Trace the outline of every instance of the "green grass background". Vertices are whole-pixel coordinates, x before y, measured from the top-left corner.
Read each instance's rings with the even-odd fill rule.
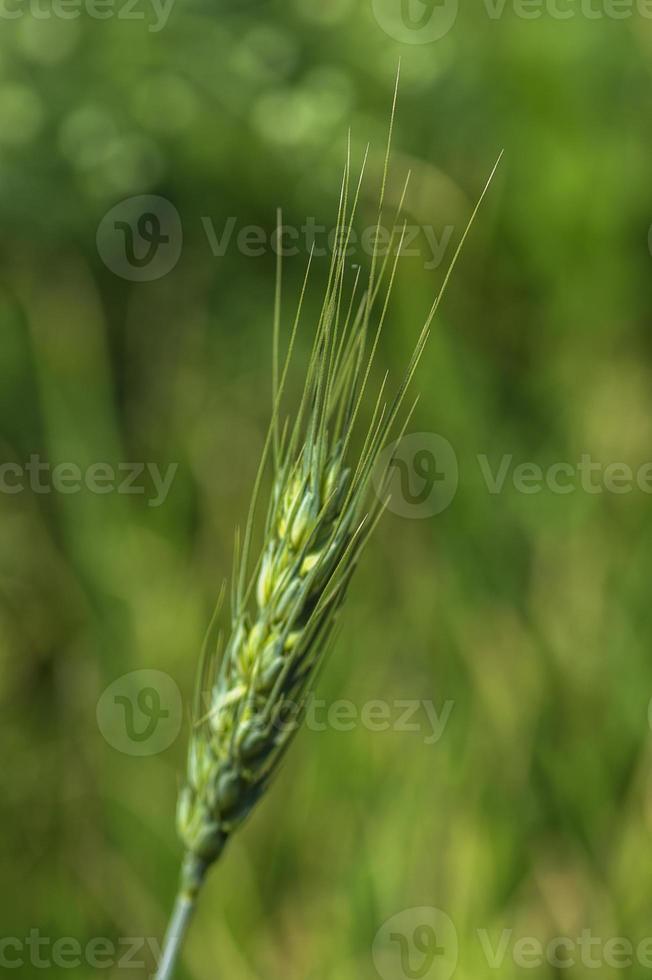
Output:
[[[460,938],[458,977],[596,976],[590,968],[524,970],[509,957],[493,972],[481,955],[476,930],[538,937],[594,935],[639,940],[652,934],[650,698],[652,694],[651,501],[646,494],[488,494],[476,455],[548,464],[582,457],[637,466],[652,459],[650,297],[652,19],[590,17],[522,19],[509,10],[493,21],[482,5],[465,6],[450,34],[433,44],[403,44],[381,30],[369,0],[229,4],[177,0],[164,29],[150,32],[151,20],[40,19],[30,14],[1,24],[0,37],[0,439],[3,461],[148,461],[180,464],[169,498],[158,510],[138,496],[0,494],[2,829],[2,935],[91,938],[162,935],[180,861],[173,815],[188,726],[165,752],[142,759],[117,752],[99,733],[95,708],[104,688],[124,673],[141,668],[163,669],[189,698],[198,651],[220,582],[229,573],[234,525],[242,522],[269,411],[274,256],[212,255],[200,219],[274,228],[276,206],[297,227],[308,217],[332,227],[349,126],[356,162],[372,143],[358,226],[373,222],[394,76],[400,56],[402,73],[388,200],[395,203],[408,168],[414,172],[405,207],[412,221],[459,234],[501,147],[506,156],[446,296],[415,383],[422,396],[410,430],[442,433],[454,446],[460,466],[459,492],[446,512],[423,522],[389,515],[381,526],[352,589],[340,638],[317,691],[326,700],[418,699],[455,703],[442,739],[428,746],[420,732],[303,731],[268,797],[230,846],[205,890],[180,976],[193,980],[275,977],[302,980],[374,978],[371,944],[382,922],[404,909],[433,905],[451,916]],[[154,283],[128,283],[102,265],[94,240],[100,219],[117,201],[142,192],[173,201],[183,221],[184,249],[176,269]],[[400,267],[378,366],[398,379],[443,272],[407,256]],[[145,976],[145,968],[93,969],[50,969],[50,976]],[[298,293],[306,256],[284,265],[286,311]],[[326,268],[322,259],[309,286],[306,325],[317,311]],[[626,970],[600,967],[600,978],[649,975],[641,963]],[[302,378],[298,356],[290,396]],[[15,975],[43,975],[31,964]]]

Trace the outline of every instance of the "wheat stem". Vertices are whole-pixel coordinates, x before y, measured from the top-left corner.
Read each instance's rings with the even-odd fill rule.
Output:
[[[156,976],[156,980],[169,980],[173,977],[176,964],[195,906],[195,900],[180,892],[177,896],[164,942],[162,956]]]
[[[182,947],[195,909],[197,898],[203,882],[207,868],[206,864],[192,855],[187,854],[183,864],[179,889],[164,939],[161,957],[154,980],[172,980],[180,952]]]

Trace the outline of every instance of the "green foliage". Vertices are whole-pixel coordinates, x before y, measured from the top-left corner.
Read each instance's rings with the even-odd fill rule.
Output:
[[[95,711],[102,692],[120,675],[142,668],[163,670],[191,692],[199,644],[220,584],[231,568],[234,526],[244,522],[273,397],[268,373],[276,256],[243,254],[232,238],[223,256],[212,253],[205,224],[221,235],[229,217],[274,233],[278,205],[287,225],[300,229],[309,216],[329,228],[349,126],[356,163],[370,141],[369,173],[377,177],[398,56],[402,81],[386,198],[391,215],[413,170],[404,205],[411,223],[454,232],[441,264],[430,269],[427,239],[400,262],[376,363],[405,365],[484,180],[502,146],[506,157],[440,309],[414,383],[422,396],[409,430],[440,433],[455,447],[461,480],[453,503],[428,521],[387,514],[357,575],[339,637],[316,691],[328,706],[345,697],[355,705],[416,699],[455,704],[440,739],[428,745],[429,729],[310,726],[301,733],[266,800],[224,853],[218,878],[207,886],[188,945],[186,977],[373,978],[372,941],[383,921],[405,908],[433,905],[447,912],[458,929],[461,979],[487,975],[477,929],[533,936],[648,937],[652,890],[645,867],[650,808],[648,701],[652,695],[649,494],[517,491],[511,467],[501,493],[490,493],[477,458],[485,455],[495,475],[504,455],[541,466],[591,459],[639,468],[651,458],[652,422],[649,326],[652,200],[648,20],[488,18],[483,4],[461,11],[454,30],[433,45],[400,45],[379,28],[369,3],[176,5],[158,34],[139,21],[16,19],[0,28],[1,416],[3,459],[24,465],[31,455],[79,466],[137,460],[180,464],[164,506],[149,508],[147,494],[0,493],[4,879],[2,919],[6,936],[96,937],[161,936],[178,872],[179,851],[172,818],[190,721],[164,752],[143,758],[118,753],[99,733]],[[183,225],[183,254],[169,275],[145,284],[120,279],[97,256],[96,230],[109,207],[134,194],[159,194],[175,204]],[[284,265],[284,296],[299,296],[308,256],[302,237]],[[357,223],[361,230],[376,222],[377,197],[362,188]],[[302,322],[318,323],[323,289],[306,293]],[[295,364],[309,363],[312,333],[298,330]],[[313,257],[314,282],[327,285],[330,255]],[[287,379],[287,405],[300,403],[295,371]],[[89,974],[83,967],[51,969],[49,977]],[[500,978],[524,974],[508,956]],[[359,247],[349,262],[369,267]]]

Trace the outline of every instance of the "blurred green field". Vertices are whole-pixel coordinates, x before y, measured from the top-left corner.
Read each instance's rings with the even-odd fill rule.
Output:
[[[464,8],[444,37],[420,45],[414,33],[388,30],[389,0],[226,4],[177,0],[165,22],[142,0],[142,18],[44,15],[50,8],[7,4],[0,15],[0,462],[23,467],[30,457],[81,467],[137,461],[178,467],[163,505],[151,506],[151,480],[144,494],[8,492],[17,471],[2,471],[0,579],[3,884],[0,903],[3,967],[9,975],[42,976],[34,950],[49,962],[49,977],[146,977],[155,955],[138,947],[136,962],[66,965],[51,953],[55,940],[71,936],[82,946],[102,936],[125,956],[124,937],[162,937],[180,861],[173,818],[198,652],[221,581],[230,571],[234,526],[243,521],[269,413],[276,207],[289,226],[334,225],[349,126],[355,166],[372,143],[357,226],[373,225],[397,61],[402,73],[387,201],[392,213],[408,169],[407,219],[445,245],[436,263],[423,232],[400,266],[376,369],[397,382],[471,210],[502,147],[504,159],[449,287],[414,387],[422,395],[409,431],[443,435],[458,457],[459,487],[449,507],[426,520],[387,514],[353,584],[339,640],[316,690],[327,706],[346,698],[359,714],[369,701],[426,701],[448,715],[436,741],[421,712],[417,731],[315,724],[300,734],[274,787],[212,873],[191,932],[180,978],[355,980],[378,977],[372,951],[378,929],[405,909],[436,908],[451,918],[460,948],[455,977],[647,977],[652,963],[636,946],[652,935],[650,699],[652,695],[652,497],[646,492],[518,490],[510,472],[500,493],[490,493],[478,456],[496,473],[505,457],[543,467],[590,458],[639,470],[652,459],[652,344],[650,339],[652,184],[652,20],[636,7],[622,19],[569,1],[565,20],[549,6],[528,20],[513,3],[492,18],[488,2]],[[117,750],[100,732],[96,708],[104,690],[125,673],[162,670],[177,683],[185,706],[179,735],[161,752],[140,756]],[[95,236],[109,209],[135,195],[158,195],[176,207],[184,233],[179,261],[161,278],[134,282],[106,264]],[[517,939],[579,938],[586,929],[600,939],[597,967],[575,948],[575,965],[515,955]],[[288,403],[295,397],[327,270],[327,256],[315,260]],[[382,980],[416,976],[448,980],[450,972],[414,947],[420,918],[406,919],[412,973],[392,966]],[[304,275],[307,248],[284,261],[284,336]],[[264,229],[262,255],[246,255],[236,236],[247,225]],[[236,228],[222,256],[213,254],[209,229],[220,237],[231,218]],[[482,935],[496,948],[510,929],[502,963],[488,964]],[[619,957],[607,943],[619,936],[635,948]],[[49,945],[26,942],[34,929]],[[360,248],[350,262],[369,267]]]

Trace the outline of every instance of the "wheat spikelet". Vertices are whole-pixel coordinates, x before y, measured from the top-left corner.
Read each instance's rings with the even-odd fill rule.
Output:
[[[186,778],[178,799],[177,827],[185,852],[179,895],[166,940],[158,980],[168,980],[198,891],[208,867],[220,856],[225,844],[264,793],[299,724],[309,685],[321,663],[360,555],[386,504],[381,493],[372,499],[368,486],[379,454],[394,429],[442,295],[493,174],[488,181],[465,230],[440,291],[427,316],[403,380],[392,401],[385,401],[386,377],[379,386],[371,419],[356,453],[352,440],[385,318],[404,233],[394,231],[382,263],[375,248],[365,291],[358,297],[359,270],[347,299],[345,292],[346,255],[365,163],[350,201],[350,140],[339,201],[336,241],[299,407],[293,421],[279,426],[280,408],[312,261],[310,257],[284,363],[279,366],[280,292],[281,267],[279,259],[273,337],[273,401],[272,418],[255,484],[242,544],[236,534],[228,640],[210,628],[198,677]],[[263,543],[256,562],[250,561],[255,516],[266,467],[271,459],[272,485],[264,526]],[[392,130],[390,125],[378,216],[381,223]],[[213,622],[219,623],[224,589]],[[407,412],[397,436],[403,433],[411,412]]]
[[[373,278],[355,311],[351,301],[343,314],[344,256],[351,215],[347,215],[348,159],[337,221],[342,245],[335,251],[300,408],[294,423],[279,437],[277,421],[280,389],[276,394],[268,445],[273,451],[273,483],[265,525],[263,548],[248,584],[245,578],[255,502],[247,525],[242,556],[236,547],[230,638],[218,656],[208,656],[201,673],[189,751],[187,779],[179,797],[178,830],[188,853],[186,887],[191,889],[263,793],[297,727],[308,684],[321,661],[358,558],[383,507],[380,498],[368,503],[368,488],[372,471],[401,405],[409,377],[390,406],[382,402],[385,381],[379,388],[375,410],[359,457],[352,457],[351,438],[387,305],[385,301],[371,351],[365,353],[365,339],[373,306]],[[391,282],[400,248],[400,236],[379,273],[379,283],[388,269]],[[414,370],[427,333],[423,332],[408,375]],[[279,385],[281,390],[289,359]]]

